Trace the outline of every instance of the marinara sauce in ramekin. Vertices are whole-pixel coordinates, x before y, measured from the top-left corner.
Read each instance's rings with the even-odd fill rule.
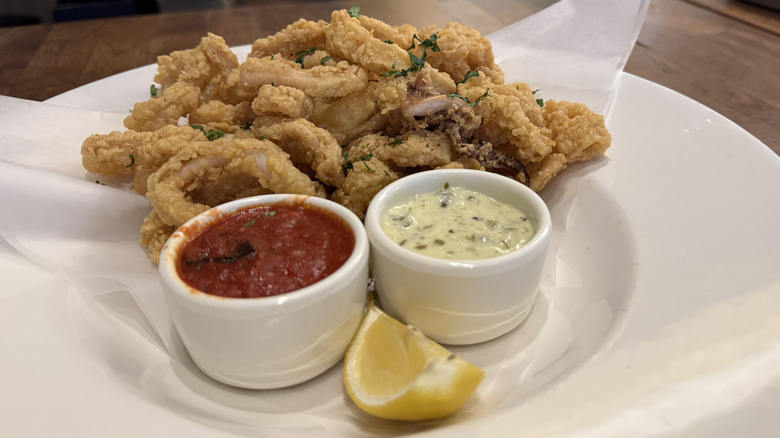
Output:
[[[179,228],[169,239],[161,252],[159,274],[174,325],[195,364],[209,376],[224,383],[245,388],[268,389],[295,385],[319,375],[341,359],[361,320],[367,293],[369,248],[364,226],[356,215],[337,203],[317,197],[278,194],[245,198],[215,207],[199,215]],[[302,219],[313,214],[314,220]]]

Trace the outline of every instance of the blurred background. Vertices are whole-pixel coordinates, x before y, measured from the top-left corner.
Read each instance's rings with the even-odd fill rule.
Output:
[[[46,23],[112,17],[139,14],[165,12],[176,12],[209,9],[214,9],[255,4],[259,5],[270,2],[280,2],[285,0],[131,0],[3,0],[0,4],[0,25],[8,26],[30,24]]]
[[[252,6],[260,6],[271,3],[295,3],[303,0],[1,0],[0,5],[0,27],[80,20],[99,18],[116,17],[128,15],[167,12],[180,12],[197,10]],[[709,0],[710,3],[748,3],[772,10],[780,10],[780,0]]]

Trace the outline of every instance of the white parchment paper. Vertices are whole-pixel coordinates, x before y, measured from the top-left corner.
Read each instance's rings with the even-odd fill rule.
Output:
[[[133,191],[127,179],[107,179],[88,174],[81,165],[80,146],[90,134],[125,130],[121,122],[128,113],[90,111],[0,96],[0,124],[5,129],[0,144],[0,236],[18,252],[79,285],[88,294],[98,295],[121,291],[131,294],[171,355],[181,359],[181,344],[172,327],[155,270],[139,243],[139,227],[151,208],[147,200]],[[601,113],[607,112],[620,74],[638,34],[650,0],[563,0],[530,17],[488,36],[508,82],[528,82],[543,98],[584,102]],[[470,403],[461,413],[461,418],[475,417],[487,410],[504,407],[556,375],[548,369],[555,364],[559,372],[581,358],[571,354],[571,325],[552,299],[555,288],[581,289],[583,281],[560,260],[553,247],[539,302],[521,331],[496,342],[459,351],[472,356],[488,373],[478,392],[479,403]],[[344,404],[339,396],[311,412],[308,420],[318,427],[331,428],[356,420],[340,411]],[[289,391],[261,392],[256,401],[257,410],[276,415],[293,392],[298,396],[309,387],[305,385]],[[567,185],[569,193],[551,193],[558,236],[565,229],[568,209],[576,182]],[[208,419],[216,425],[238,422],[250,428],[269,427],[282,419],[243,415]],[[366,418],[359,417],[362,430],[382,429]],[[152,81],[151,75],[146,82],[131,85],[144,90]],[[330,372],[325,379],[339,380],[338,373]],[[134,101],[120,104],[130,109]]]

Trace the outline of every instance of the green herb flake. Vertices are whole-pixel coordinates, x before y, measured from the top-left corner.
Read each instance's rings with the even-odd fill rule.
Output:
[[[332,58],[331,56],[326,56],[322,58],[320,62],[320,65],[324,65],[327,62],[333,59]]]
[[[460,99],[470,104],[470,100],[466,97],[456,93],[450,93],[452,94],[447,94],[447,97]]]
[[[486,89],[485,93],[478,98],[472,103],[470,105],[473,107],[475,107],[483,98],[488,97],[489,93],[489,89]]]
[[[125,167],[129,168],[132,167],[135,163],[135,159],[134,154],[131,153],[130,152],[129,157],[131,161],[129,165]]]
[[[457,94],[458,86],[461,84],[466,82],[469,78],[474,77],[478,77],[480,72],[469,70],[461,81],[456,83],[456,92]]]
[[[353,5],[348,11],[348,15],[351,17],[355,18],[359,18],[360,16],[359,11],[360,13],[360,7],[357,5]]]
[[[242,227],[248,227],[254,225],[255,225],[256,221],[257,220],[253,219],[252,220],[246,223],[242,224]]]
[[[427,52],[423,51],[422,57],[419,57],[414,54],[410,52],[409,55],[410,61],[412,65],[412,71],[417,72],[421,70],[424,67],[427,56]]]
[[[150,94],[152,98],[156,98],[158,94],[159,89],[157,88],[155,84],[152,84],[150,87]]]
[[[368,171],[375,174],[376,172],[375,170],[370,167],[369,166],[365,161],[363,163]]]
[[[225,132],[215,129],[209,129],[209,131],[205,130],[202,125],[193,124],[189,125],[194,129],[202,131],[207,139],[211,141],[225,136]]]
[[[244,125],[240,128],[243,130],[250,130],[253,125],[253,122],[249,121],[248,121],[244,123]]]
[[[403,138],[397,138],[399,139],[394,139],[394,140],[388,143],[388,144],[392,146],[399,145],[405,141],[405,139]]]
[[[382,41],[385,42],[387,44],[393,44],[395,43],[391,40],[390,39]]]
[[[276,213],[276,211],[268,211],[263,213],[265,214],[263,215],[268,216],[274,216]]]
[[[342,156],[345,161],[345,164],[341,167],[345,170],[349,170],[353,169],[353,164],[351,160],[349,160],[349,153],[350,152],[347,151],[343,152]]]
[[[414,45],[414,39],[420,42],[419,46],[426,48],[430,48],[434,52],[440,52],[440,49],[437,43],[438,33],[434,33],[424,41],[420,41],[415,34],[413,37],[413,47]]]
[[[210,141],[226,136],[224,131],[214,129],[210,129],[206,134],[206,138]]]
[[[540,108],[544,106],[544,100],[541,98],[537,98],[536,101],[537,104]],[[536,89],[538,90],[533,90],[532,93],[535,97],[536,93],[540,91],[540,89]]]
[[[303,60],[309,55],[313,54],[316,49],[316,47],[311,47],[307,49],[290,55],[298,57],[294,61],[299,64],[302,68],[304,68],[304,64]]]

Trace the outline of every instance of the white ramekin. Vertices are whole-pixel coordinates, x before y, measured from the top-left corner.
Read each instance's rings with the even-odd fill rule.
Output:
[[[360,323],[366,300],[368,277],[369,246],[363,225],[356,215],[341,205],[321,198],[284,194],[277,194],[244,198],[215,207],[199,215],[181,227],[169,238],[162,251],[159,266],[159,273],[174,325],[194,362],[204,373],[221,382],[238,387],[261,389],[279,388],[294,385],[315,377],[342,359],[346,349]],[[176,267],[183,246],[191,237],[216,220],[237,210],[258,205],[279,202],[301,202],[330,211],[343,219],[348,225],[355,237],[355,245],[352,253],[345,263],[328,277],[301,289],[276,296],[257,298],[225,298],[203,293],[187,285],[178,275]]]
[[[541,198],[526,186],[508,177],[483,171],[459,169],[442,169],[422,172],[399,179],[381,190],[373,199],[366,213],[365,224],[371,246],[371,266],[380,304],[385,311],[407,324],[416,326],[431,338],[441,343],[456,345],[479,343],[495,338],[517,327],[528,315],[534,302],[541,279],[552,228],[549,210]],[[422,255],[403,248],[388,237],[381,227],[380,216],[391,206],[416,194],[431,192],[441,188],[446,183],[455,186],[462,186],[516,207],[523,211],[536,226],[536,233],[529,243],[516,251],[493,258],[477,260],[445,260]]]

